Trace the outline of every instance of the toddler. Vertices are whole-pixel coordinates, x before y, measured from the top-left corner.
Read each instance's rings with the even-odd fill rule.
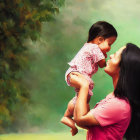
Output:
[[[92,90],[94,87],[94,83],[92,79],[91,80],[92,75],[96,73],[98,69],[98,65],[101,68],[103,68],[106,64],[105,58],[107,57],[107,52],[109,52],[111,48],[112,43],[113,44],[117,37],[117,32],[114,27],[110,24],[104,21],[99,21],[94,24],[91,27],[89,31],[88,41],[84,45],[73,59],[68,63],[70,67],[69,68],[66,72],[65,77],[65,79],[68,85],[71,86],[72,86],[70,80],[70,73],[73,72],[78,72],[84,75],[85,77],[89,82],[89,89],[88,94],[89,94],[87,103],[88,102],[89,104],[90,98],[93,94]],[[78,132],[78,130],[73,119],[72,120],[75,105],[77,97],[79,90],[77,87],[75,90],[76,91],[76,95],[69,103],[63,118],[60,121],[71,128],[71,132],[73,136]]]

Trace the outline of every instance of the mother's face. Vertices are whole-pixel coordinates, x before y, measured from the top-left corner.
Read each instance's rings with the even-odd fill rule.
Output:
[[[104,71],[112,77],[118,74],[119,74],[120,69],[119,65],[121,60],[121,54],[125,47],[125,46],[121,48],[117,51],[115,51],[117,52],[111,55],[110,54],[110,58],[107,62],[107,64],[104,70],[106,70]]]

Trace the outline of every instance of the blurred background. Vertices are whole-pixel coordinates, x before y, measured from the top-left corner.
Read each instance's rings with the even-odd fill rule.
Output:
[[[57,1],[53,0],[43,1],[40,4],[38,1],[28,0],[23,2],[20,0],[16,0],[15,6],[19,5],[20,12],[26,14],[23,19],[22,14],[16,14],[19,19],[10,17],[13,15],[6,14],[9,19],[4,19],[0,13],[0,17],[1,21],[0,26],[1,31],[0,36],[1,41],[0,46],[1,55],[0,56],[1,61],[0,64],[0,88],[1,86],[0,113],[1,133],[19,132],[23,133],[42,132],[48,133],[55,132],[61,133],[62,132],[69,132],[69,128],[60,123],[60,120],[64,113],[68,102],[75,94],[73,87],[68,87],[64,79],[65,72],[68,68],[68,63],[75,55],[87,40],[89,28],[90,28],[92,24],[100,20],[106,21],[112,24],[116,29],[118,33],[118,37],[116,41],[112,46],[107,59],[109,59],[109,55],[113,53],[121,47],[130,42],[140,46],[140,20],[139,16],[140,10],[140,0],[103,0],[74,0],[76,1],[68,0],[63,1],[61,0]],[[99,69],[97,73],[92,77],[95,82],[95,88],[93,89],[94,95],[91,99],[90,104],[92,109],[94,107],[95,103],[99,101],[103,98],[110,92],[113,90],[112,80],[104,71],[104,69]],[[0,2],[0,10],[4,12],[4,7],[8,2],[10,8],[11,4],[9,0]],[[50,3],[53,3],[52,10]],[[39,10],[37,5],[41,6]],[[15,12],[12,6],[13,14]],[[12,31],[16,33],[12,35]],[[16,50],[16,48],[20,48],[20,50]],[[37,13],[38,9],[40,13]],[[8,31],[11,31],[8,35]]]

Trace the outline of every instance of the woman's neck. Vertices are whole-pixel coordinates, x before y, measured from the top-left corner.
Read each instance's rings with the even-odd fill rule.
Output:
[[[114,89],[116,88],[118,80],[118,74],[117,74],[112,77]]]

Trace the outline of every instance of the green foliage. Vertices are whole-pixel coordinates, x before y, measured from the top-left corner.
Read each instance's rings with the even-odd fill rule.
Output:
[[[24,111],[30,100],[30,92],[26,83],[23,82],[24,72],[28,70],[29,62],[29,58],[27,46],[25,44],[26,39],[31,38],[33,42],[40,37],[41,27],[41,23],[50,21],[54,19],[56,14],[59,13],[59,8],[64,2],[64,0],[0,0],[0,127],[0,133],[8,132],[11,128],[16,131],[18,126],[18,122],[22,119],[22,115],[17,115]]]

